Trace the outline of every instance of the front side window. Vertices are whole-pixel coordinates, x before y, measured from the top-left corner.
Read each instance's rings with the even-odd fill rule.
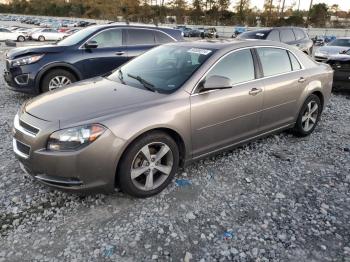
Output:
[[[155,44],[155,39],[154,32],[153,30],[139,29],[128,29],[128,34],[127,44],[130,45],[151,45]]]
[[[292,70],[291,62],[288,54],[286,50],[277,48],[257,48],[257,52],[259,56],[262,65],[264,76],[271,76],[289,72],[293,71]]]
[[[176,45],[163,45],[153,49],[137,57],[119,68],[107,77],[111,80],[116,81],[129,86],[162,93],[172,93],[181,87],[202,65],[216,50],[189,47]]]
[[[110,30],[101,31],[103,32],[97,34],[97,35],[90,39],[90,41],[96,41],[98,45],[97,49],[98,48],[106,48],[117,47],[122,45],[122,29],[108,29]]]
[[[232,85],[237,84],[255,79],[255,73],[254,64],[251,52],[248,48],[247,50],[242,50],[234,52],[226,56],[217,63],[209,72],[206,77],[206,79],[214,75],[226,77],[232,80]]]
[[[296,40],[295,37],[294,33],[293,33],[292,29],[282,29],[280,32],[281,41],[285,43],[292,42]]]

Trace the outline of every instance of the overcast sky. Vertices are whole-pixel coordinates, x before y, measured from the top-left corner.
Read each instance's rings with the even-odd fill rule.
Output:
[[[338,4],[341,10],[348,11],[350,10],[350,0],[314,0],[312,4],[325,3],[330,6],[334,4]],[[264,0],[251,0],[251,4],[252,6],[256,6],[260,9],[262,9],[264,4]],[[306,10],[308,9],[310,4],[310,0],[300,0],[300,9],[304,9]],[[286,0],[286,6],[290,6],[294,3],[298,4],[298,0]],[[235,3],[236,2],[235,0],[231,0],[231,3]],[[279,0],[274,0],[274,3],[277,3],[278,1]]]

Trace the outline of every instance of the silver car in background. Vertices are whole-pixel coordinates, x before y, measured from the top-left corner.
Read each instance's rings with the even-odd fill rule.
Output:
[[[297,136],[306,136],[312,133],[331,94],[333,71],[327,64],[319,64],[297,49],[281,43],[266,41],[224,40],[174,43],[160,46],[151,50],[120,67],[108,75],[75,83],[65,88],[44,94],[25,103],[20,109],[14,120],[14,130],[13,147],[23,169],[44,184],[73,192],[113,192],[116,187],[129,194],[138,197],[147,197],[158,193],[168,185],[175,175],[179,167],[209,155],[285,129],[292,129]]]
[[[346,53],[350,48],[350,37],[341,37],[343,38],[338,38],[334,40],[326,45],[319,48],[315,53],[315,60],[319,62],[325,62],[332,56]]]

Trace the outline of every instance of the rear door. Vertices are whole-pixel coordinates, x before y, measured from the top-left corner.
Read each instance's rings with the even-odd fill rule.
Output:
[[[126,46],[124,42],[124,30],[121,28],[113,28],[111,29],[107,29],[97,33],[91,38],[87,41],[96,41],[98,45],[97,48],[86,48],[82,44],[81,48],[83,51],[83,59],[82,59],[85,77],[87,78],[101,75],[111,71],[123,64],[128,60],[128,55]]]
[[[263,85],[262,80],[257,79],[257,69],[251,49],[245,49],[232,52],[223,57],[207,74],[204,79],[208,79],[211,75],[223,76],[231,79],[232,87],[227,89],[209,91],[201,93],[196,93],[191,95],[191,119],[193,156],[196,157],[242,141],[256,135],[258,131],[258,124],[263,96]]]
[[[155,38],[155,30],[150,29],[136,28],[128,28],[126,31],[126,39],[128,54],[128,58],[131,59],[142,54],[152,48],[156,45]]]
[[[308,82],[307,76],[300,63],[294,55],[286,49],[269,47],[259,47],[256,50],[262,66],[264,85],[263,105],[260,123],[260,132],[266,132],[292,123],[293,122],[298,110],[297,105],[297,100],[300,96]]]

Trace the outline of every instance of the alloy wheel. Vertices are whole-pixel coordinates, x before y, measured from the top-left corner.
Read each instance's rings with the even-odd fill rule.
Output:
[[[55,89],[63,87],[69,84],[71,84],[71,80],[65,76],[57,76],[53,78],[52,78],[50,82],[49,83],[49,89],[50,91]]]
[[[163,143],[159,142],[152,142],[142,147],[136,155],[132,163],[130,174],[132,182],[134,186],[141,190],[146,191],[154,190],[162,185],[167,179],[171,172],[173,168],[173,160],[174,162],[173,154],[169,146]]]
[[[307,105],[307,106],[301,120],[302,124],[302,128],[303,128],[305,132],[309,132],[315,125],[317,121],[319,111],[318,109],[318,105],[315,101],[311,100]]]

